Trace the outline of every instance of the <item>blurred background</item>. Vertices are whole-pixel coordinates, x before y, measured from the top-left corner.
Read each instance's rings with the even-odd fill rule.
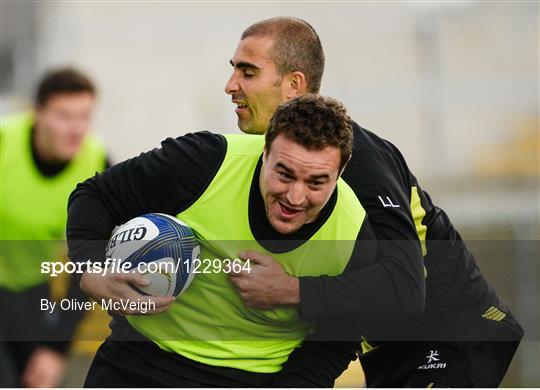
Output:
[[[88,73],[99,86],[99,105],[94,128],[105,142],[114,163],[159,145],[160,140],[198,130],[237,132],[234,106],[223,90],[232,69],[229,64],[242,31],[253,22],[273,16],[296,16],[310,22],[319,34],[326,54],[326,67],[321,93],[343,100],[354,120],[395,144],[404,155],[411,169],[437,205],[445,209],[476,255],[481,269],[510,307],[527,332],[502,386],[517,387],[540,387],[540,262],[539,2],[361,2],[357,3],[133,2],[1,1],[1,115],[29,107],[35,83],[48,68],[72,64]],[[99,340],[107,335],[107,315],[91,312],[79,330],[79,340],[73,349],[65,386],[80,386]],[[339,386],[356,387],[364,383],[358,361],[337,381]]]

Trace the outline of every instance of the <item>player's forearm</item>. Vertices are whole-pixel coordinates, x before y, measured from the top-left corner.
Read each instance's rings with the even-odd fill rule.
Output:
[[[391,258],[386,258],[370,266],[352,271],[342,275],[331,277],[326,276],[318,277],[304,277],[300,279],[300,288],[301,296],[300,315],[302,319],[307,320],[317,319],[325,316],[342,315],[360,315],[366,324],[381,323],[418,316],[423,313],[425,302],[425,284],[419,275],[409,273],[402,269],[399,261]],[[420,274],[420,269],[416,273]]]
[[[105,248],[107,241],[114,226],[111,216],[104,204],[98,197],[87,190],[80,189],[72,194],[70,200],[66,233],[69,251],[69,258],[73,261],[83,261],[100,262],[104,260],[105,256]]]
[[[287,275],[287,278],[283,282],[283,287],[280,300],[282,305],[287,306],[295,306],[299,305],[301,301],[300,290],[300,282],[298,278]]]
[[[353,257],[344,273],[337,276],[305,277],[300,278],[300,317],[305,320],[316,320],[323,317],[345,315],[360,321],[358,328],[362,329],[374,324],[384,324],[394,320],[418,316],[423,312],[425,303],[425,285],[423,265],[416,260],[417,241],[373,241],[374,237],[368,228],[358,238]],[[366,263],[366,257],[371,253],[373,260],[367,260],[369,265],[359,266]],[[411,250],[409,255],[400,252],[396,247],[404,251]]]

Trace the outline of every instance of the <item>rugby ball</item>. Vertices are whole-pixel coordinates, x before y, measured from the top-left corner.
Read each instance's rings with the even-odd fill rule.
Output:
[[[144,275],[151,282],[146,286],[131,286],[141,294],[155,296],[171,296],[178,297],[187,289],[193,278],[193,260],[198,259],[200,252],[200,247],[191,228],[179,219],[166,214],[152,213],[137,217],[115,228],[106,247],[106,257],[111,260],[111,264],[123,264],[122,271],[139,272]]]

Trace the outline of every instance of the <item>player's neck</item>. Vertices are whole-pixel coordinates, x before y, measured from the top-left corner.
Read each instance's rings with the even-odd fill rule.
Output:
[[[48,142],[48,136],[46,131],[44,128],[40,127],[38,123],[36,123],[33,128],[32,135],[32,144],[33,150],[37,158],[42,162],[46,164],[58,164],[67,163],[66,161],[62,161],[55,156],[50,145],[50,142]]]
[[[38,129],[36,124],[32,129],[31,142],[32,157],[37,168],[43,175],[49,177],[54,176],[61,172],[69,163],[69,161],[62,161],[55,157],[53,153],[51,153],[50,148],[47,142],[46,135],[43,131],[43,129]]]

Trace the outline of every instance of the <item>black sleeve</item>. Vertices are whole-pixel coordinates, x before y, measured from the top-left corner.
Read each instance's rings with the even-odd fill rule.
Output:
[[[175,215],[190,206],[202,194],[213,178],[222,163],[226,150],[226,140],[222,135],[206,132],[198,132],[174,139],[169,138],[162,142],[162,146],[116,165],[78,185],[70,197],[68,207],[67,235],[69,250],[69,256],[72,261],[102,261],[106,253],[104,249],[113,228],[137,216],[152,212],[158,212]]]
[[[356,124],[354,153],[343,177],[357,195],[368,215],[374,232],[378,240],[378,259],[374,264],[362,267],[357,266],[363,262],[352,262],[342,275],[331,277],[300,277],[301,306],[300,311],[301,318],[308,320],[334,315],[360,313],[366,323],[417,316],[423,312],[425,301],[425,285],[423,260],[418,237],[410,209],[411,191],[411,177],[405,161],[397,149],[386,141],[378,139],[379,146],[375,148],[368,144],[374,140],[360,133]]]

